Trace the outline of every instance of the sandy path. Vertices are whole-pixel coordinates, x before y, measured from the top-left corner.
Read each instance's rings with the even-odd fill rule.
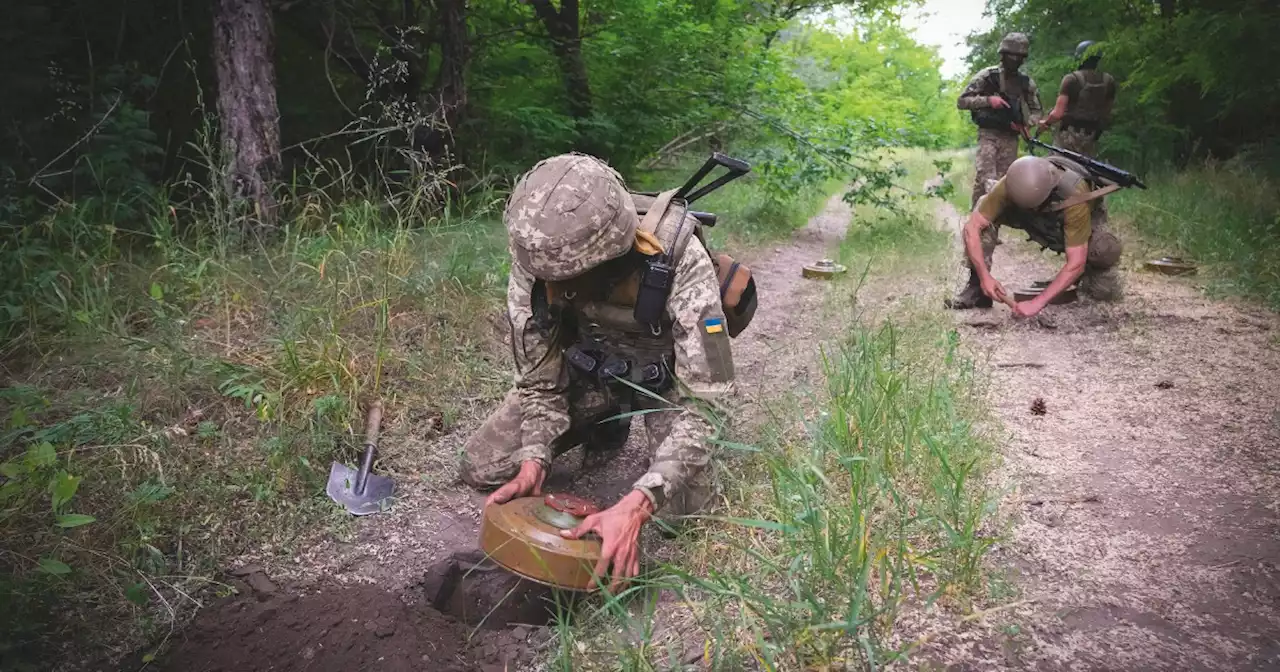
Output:
[[[1018,518],[1009,543],[994,556],[995,565],[1006,566],[1027,604],[1010,619],[1022,628],[966,667],[1063,670],[1259,670],[1280,668],[1280,422],[1280,319],[1245,303],[1208,300],[1187,280],[1128,271],[1125,301],[1115,306],[1083,303],[1050,308],[1047,322],[1015,322],[1005,308],[956,314],[965,338],[990,362],[991,400],[1010,437],[1003,479],[1014,488],[1005,501]],[[1009,288],[1052,277],[1062,258],[1038,252],[1015,231],[1005,231],[995,257],[995,274]],[[1046,402],[1047,414],[1036,417],[1028,409],[1037,396]]]

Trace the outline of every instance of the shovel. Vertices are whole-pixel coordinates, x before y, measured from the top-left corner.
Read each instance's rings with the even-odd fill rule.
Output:
[[[366,423],[366,436],[363,456],[358,471],[336,461],[332,464],[326,491],[330,498],[348,510],[352,515],[361,516],[377,513],[386,509],[394,493],[395,485],[390,478],[371,474],[382,415],[382,402],[374,401],[369,411]]]

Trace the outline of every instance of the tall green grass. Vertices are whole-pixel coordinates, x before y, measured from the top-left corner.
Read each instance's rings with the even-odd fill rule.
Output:
[[[141,245],[128,241],[109,224],[80,218],[74,207],[31,225],[51,229],[47,235],[10,238],[1,305],[5,310],[4,380],[0,390],[0,535],[6,540],[0,556],[0,659],[41,669],[56,662],[53,652],[65,647],[105,660],[162,638],[201,602],[227,556],[261,545],[283,554],[322,530],[347,531],[349,524],[322,495],[330,460],[353,462],[363,419],[361,402],[378,395],[402,411],[388,430],[424,438],[450,430],[463,414],[501,394],[509,378],[494,316],[506,285],[505,236],[491,209],[452,210],[424,222],[420,209],[346,185],[298,191],[277,240],[262,246],[238,237],[216,206],[158,202]],[[387,442],[379,468],[403,475],[453,469],[453,455],[418,455]]]
[[[1204,165],[1181,172],[1156,174],[1147,178],[1148,190],[1127,189],[1112,198],[1111,213],[1144,238],[1149,252],[1155,255],[1171,254],[1191,258],[1202,264],[1219,289],[1261,300],[1274,310],[1280,310],[1280,184],[1274,178],[1238,163]]]

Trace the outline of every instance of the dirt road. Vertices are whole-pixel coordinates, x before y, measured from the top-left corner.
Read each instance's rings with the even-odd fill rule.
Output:
[[[1014,321],[1005,307],[957,314],[963,336],[989,357],[992,401],[1009,436],[1003,483],[1013,488],[1005,503],[1018,518],[1008,545],[992,558],[1028,603],[1009,619],[998,650],[988,649],[965,667],[1052,670],[1259,670],[1280,668],[1280,371],[1280,322],[1275,315],[1240,302],[1208,300],[1187,280],[1128,271],[1125,301],[1115,306],[1083,303],[1049,308],[1047,321]],[[1062,261],[1006,231],[994,259],[995,273],[1008,288],[1052,277]],[[1044,416],[1029,412],[1035,398],[1045,400]]]

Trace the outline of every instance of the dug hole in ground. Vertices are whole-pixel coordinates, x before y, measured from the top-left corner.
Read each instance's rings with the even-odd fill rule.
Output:
[[[956,329],[989,382],[989,400],[1004,430],[1000,518],[1010,525],[986,563],[992,592],[984,611],[963,619],[903,616],[902,627],[925,641],[905,666],[981,670],[1275,669],[1280,663],[1280,595],[1277,454],[1280,449],[1280,359],[1277,316],[1244,302],[1209,300],[1189,280],[1144,274],[1137,258],[1126,258],[1124,302],[1112,305],[1083,302],[1047,309],[1044,320],[1015,321],[1004,307],[954,313]],[[545,592],[500,571],[465,572],[477,537],[482,496],[452,482],[451,464],[471,428],[425,442],[391,412],[384,441],[422,454],[431,471],[399,483],[401,497],[393,511],[362,520],[354,542],[320,538],[289,562],[246,556],[230,578],[242,593],[205,610],[178,639],[162,670],[315,670],[319,669],[462,670],[539,669],[554,641],[539,603]],[[849,223],[850,211],[836,198],[787,244],[760,252],[748,261],[761,281],[761,305],[751,329],[734,343],[743,409],[765,402],[771,393],[812,375],[818,328],[811,319],[822,300],[822,283],[802,280],[798,269],[826,255]],[[576,474],[577,453],[560,459],[545,489],[572,490],[606,504],[616,499],[647,466],[638,422],[631,441],[615,460]],[[996,254],[996,275],[1010,287],[1050,278],[1062,262],[1006,231]],[[939,300],[954,288],[942,280],[909,275],[878,279],[866,293],[886,313],[910,296]],[[962,217],[948,206],[938,208],[939,224],[954,231]],[[662,540],[646,535],[647,549],[663,556]],[[1043,399],[1043,415],[1030,412],[1034,400]]]

